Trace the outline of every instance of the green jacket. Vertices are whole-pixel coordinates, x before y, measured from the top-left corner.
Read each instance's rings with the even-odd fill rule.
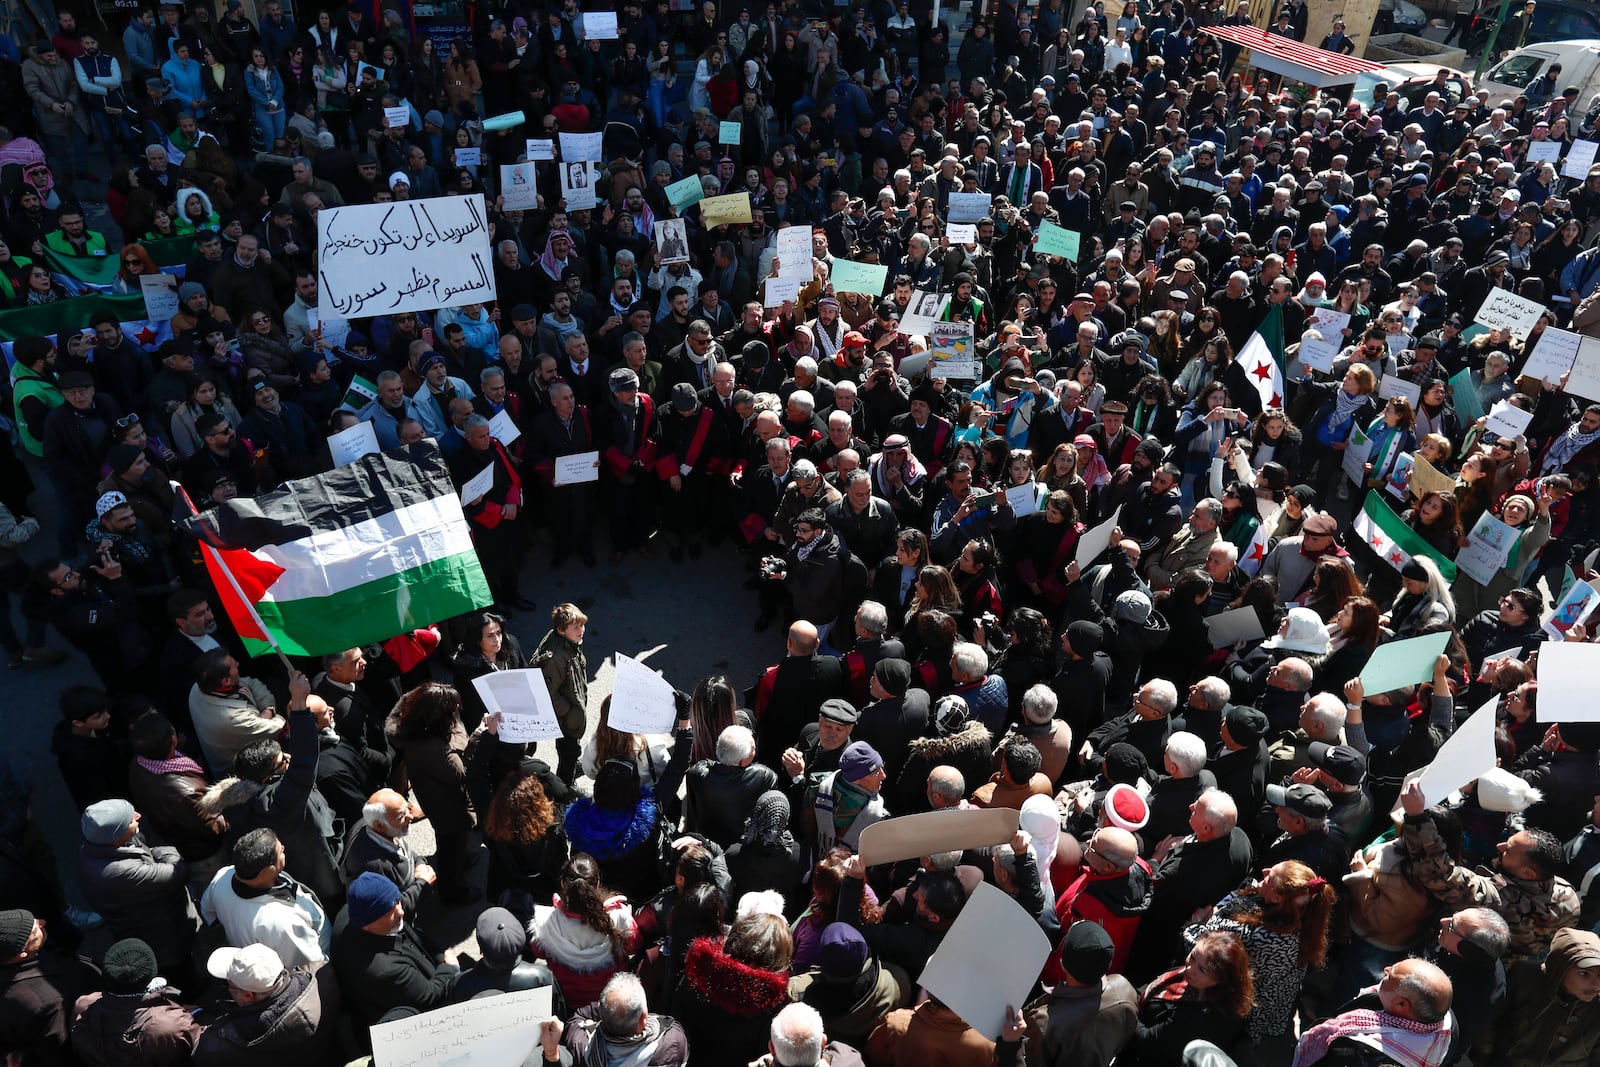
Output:
[[[58,229],[47,234],[43,244],[60,255],[73,258],[100,257],[107,255],[107,244],[104,235],[98,232],[86,230],[86,253],[82,256],[75,250],[62,231]]]
[[[587,687],[587,671],[586,656],[581,646],[552,629],[541,640],[532,657],[532,664],[541,669],[558,719],[566,736],[581,739],[586,723]]]
[[[13,417],[21,443],[36,458],[43,458],[43,443],[31,432],[23,413],[23,400],[32,397],[44,402],[46,413],[65,402],[56,382],[39,376],[19,363],[12,367],[11,377],[13,388]]]

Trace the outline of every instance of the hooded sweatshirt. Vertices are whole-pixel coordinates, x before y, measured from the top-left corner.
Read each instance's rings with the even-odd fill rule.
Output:
[[[1583,1003],[1563,991],[1562,980],[1570,969],[1581,964],[1595,966],[1600,959],[1600,935],[1565,927],[1554,934],[1548,957],[1542,962],[1529,960],[1519,964],[1509,972],[1507,1000],[1492,1032],[1492,1055],[1472,1057],[1478,1062],[1492,1062],[1508,1067],[1560,1067],[1590,1063],[1600,1040],[1600,1000]]]

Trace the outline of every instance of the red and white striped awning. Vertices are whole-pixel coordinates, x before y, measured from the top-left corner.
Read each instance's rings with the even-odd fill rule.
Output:
[[[1217,38],[1252,49],[1250,65],[1314,87],[1352,83],[1359,74],[1385,69],[1383,64],[1307,45],[1253,26],[1234,26],[1218,25],[1205,28],[1207,32]]]

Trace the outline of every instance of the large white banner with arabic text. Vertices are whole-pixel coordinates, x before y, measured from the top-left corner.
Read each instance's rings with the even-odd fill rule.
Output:
[[[349,319],[458,306],[495,300],[490,234],[482,194],[321,209],[318,213],[319,312],[323,316]]]

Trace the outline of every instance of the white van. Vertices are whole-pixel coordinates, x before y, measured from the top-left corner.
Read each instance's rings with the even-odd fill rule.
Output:
[[[1574,84],[1580,89],[1576,110],[1580,116],[1593,96],[1600,91],[1600,40],[1592,39],[1528,45],[1514,51],[1486,72],[1477,87],[1488,91],[1488,104],[1494,106],[1518,96],[1552,64],[1558,63],[1563,67],[1556,86],[1556,92]]]

